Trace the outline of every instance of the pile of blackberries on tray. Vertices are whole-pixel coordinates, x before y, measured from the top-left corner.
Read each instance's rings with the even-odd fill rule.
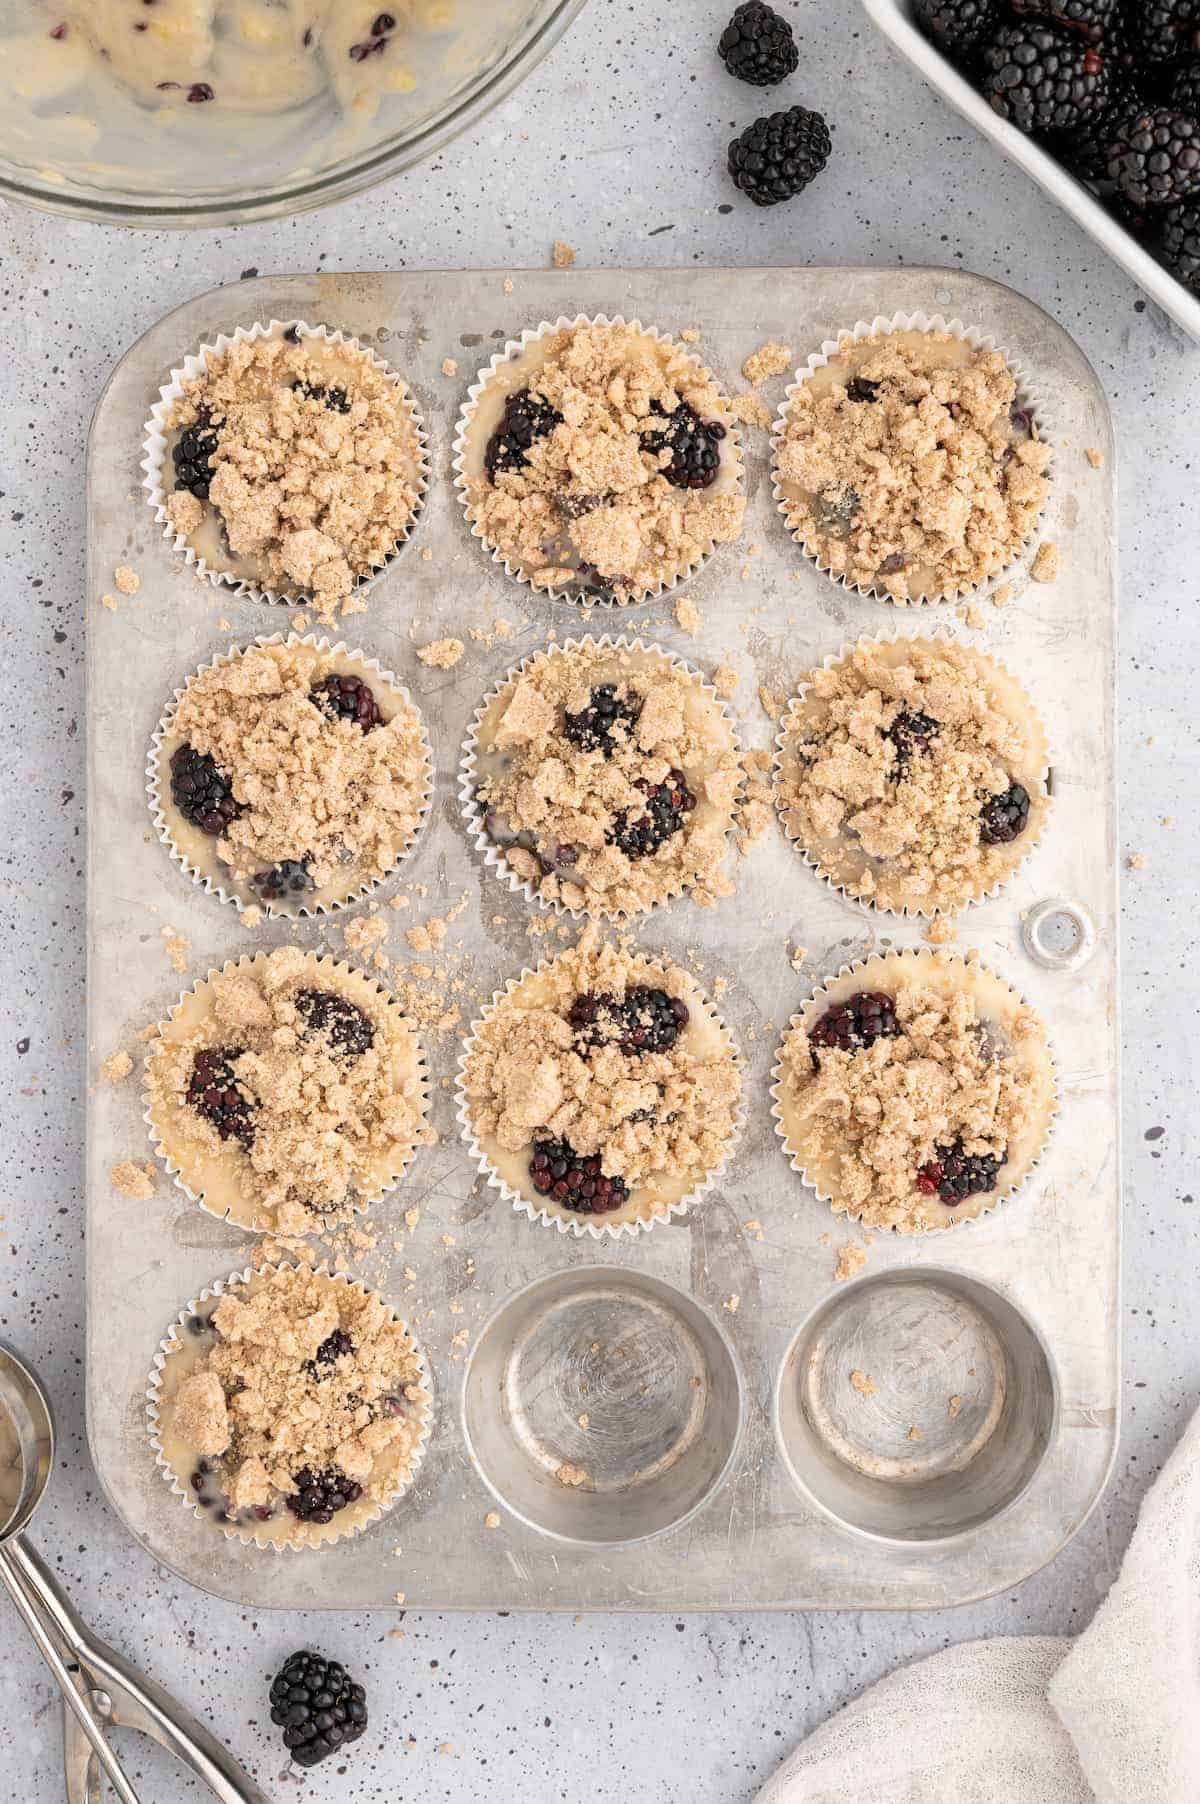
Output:
[[[1108,208],[1190,291],[1200,297],[1200,0],[913,0],[919,26],[1002,117],[1033,138],[1096,192]]]

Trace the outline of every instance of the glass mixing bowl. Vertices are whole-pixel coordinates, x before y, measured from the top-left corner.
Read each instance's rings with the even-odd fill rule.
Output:
[[[81,0],[0,0],[0,195],[71,216],[141,227],[183,228],[246,222],[290,214],[352,195],[420,161],[481,117],[540,61],[579,12],[586,0],[394,0],[388,12],[367,0]]]

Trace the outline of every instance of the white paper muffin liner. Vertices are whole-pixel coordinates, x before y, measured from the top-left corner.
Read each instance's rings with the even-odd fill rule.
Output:
[[[265,916],[304,919],[328,915],[359,904],[400,868],[416,849],[428,819],[434,792],[434,768],[432,751],[422,713],[406,687],[390,671],[360,649],[349,650],[343,640],[335,643],[312,634],[278,633],[258,637],[242,645],[234,645],[196,668],[175,690],[152,735],[145,771],[147,796],[155,830],[175,863],[203,890],[241,910],[258,907]],[[366,878],[348,895],[337,900],[264,899],[249,885],[237,889],[232,871],[225,877],[201,872],[175,842],[165,802],[169,794],[169,775],[162,761],[162,745],[173,724],[177,708],[190,684],[207,672],[242,657],[250,651],[274,645],[305,645],[325,656],[346,659],[360,666],[365,676],[373,676],[390,689],[417,718],[425,761],[425,788],[417,819],[409,836],[389,870],[376,877]]]
[[[504,848],[490,838],[485,827],[486,808],[477,800],[479,733],[488,710],[505,689],[520,679],[539,658],[558,656],[575,650],[635,654],[661,658],[695,682],[720,712],[730,736],[731,747],[740,764],[743,751],[730,710],[700,669],[652,641],[605,634],[598,638],[590,634],[541,647],[507,672],[483,697],[473,716],[462,750],[459,773],[459,802],[470,837],[486,868],[504,880],[511,891],[522,894],[529,902],[577,920],[642,921],[658,909],[691,892],[692,885],[679,884],[647,908],[634,913],[594,903],[586,908],[570,908],[560,900],[543,898],[535,881],[522,878],[509,864]],[[726,854],[745,786],[744,769],[738,780],[726,834]]]
[[[431,1083],[424,1047],[418,1029],[386,986],[361,967],[327,954],[309,953],[320,970],[340,979],[350,977],[367,985],[377,996],[381,1006],[395,1009],[411,1031],[415,1051],[420,1102],[418,1127],[412,1148],[377,1190],[353,1204],[351,1212],[356,1217],[373,1207],[396,1187],[408,1170],[421,1147],[420,1133],[428,1121]],[[153,1053],[145,1064],[142,1090],[143,1116],[154,1154],[172,1179],[176,1189],[215,1219],[231,1222],[246,1232],[277,1237],[280,1231],[273,1223],[254,1226],[239,1220],[227,1209],[212,1206],[201,1193],[191,1187],[180,1164],[165,1147],[154,1115],[149,1075],[154,1062]],[[228,960],[223,966],[210,969],[205,976],[180,993],[177,1001],[159,1026],[165,1028],[176,1018],[182,1008],[216,978],[253,970],[264,964],[271,954],[265,950]],[[306,1232],[317,1236],[326,1230],[320,1219],[316,1219]]]
[[[845,339],[856,341],[907,331],[947,333],[981,352],[1000,351],[1017,383],[1013,405],[1029,412],[1033,437],[1047,442],[1047,400],[1014,358],[994,337],[955,319],[947,321],[943,316],[917,312],[859,322],[824,341],[803,366],[798,367],[778,411],[771,431],[771,476],[777,509],[789,534],[811,564],[847,592],[898,607],[941,607],[984,596],[1013,578],[1033,554],[1039,526],[1050,500],[1044,505],[1024,544],[1007,565],[978,584],[968,585],[937,597],[896,597],[877,584],[865,585],[836,574],[818,551],[809,548],[801,530],[788,523],[790,505],[779,476],[778,459],[794,396],[812,374],[838,356]],[[1053,493],[1053,455],[1046,469]]]
[[[418,493],[411,514],[397,537],[392,553],[368,575],[357,580],[352,593],[360,596],[396,556],[401,546],[409,539],[423,511],[430,475],[429,450],[423,422],[406,381],[369,347],[344,332],[302,322],[272,319],[223,333],[183,359],[160,390],[143,430],[142,488],[167,541],[188,566],[215,585],[252,600],[295,608],[315,608],[312,594],[277,590],[214,567],[177,533],[167,514],[166,501],[174,486],[168,458],[169,414],[183,395],[183,383],[204,373],[210,357],[220,356],[236,343],[280,338],[288,331],[358,352],[400,392],[416,434],[417,448],[414,481]]]
[[[164,1369],[171,1354],[173,1340],[185,1332],[188,1316],[204,1312],[205,1304],[248,1285],[253,1278],[269,1276],[285,1262],[272,1262],[256,1268],[249,1267],[209,1284],[180,1311],[156,1351],[145,1394],[148,1431],[157,1466],[172,1491],[197,1519],[227,1538],[283,1554],[322,1548],[351,1539],[373,1526],[412,1489],[427,1451],[433,1420],[433,1395],[427,1359],[411,1326],[390,1304],[386,1305],[393,1319],[402,1325],[409,1338],[419,1366],[421,1394],[415,1405],[420,1411],[421,1430],[414,1446],[408,1474],[395,1491],[345,1529],[336,1527],[337,1519],[308,1531],[310,1538],[292,1537],[281,1539],[262,1532],[268,1525],[220,1523],[180,1483],[162,1448],[160,1408]],[[365,1296],[371,1294],[361,1282],[334,1272],[324,1263],[310,1269]]]
[[[644,326],[640,320],[602,314],[565,316],[524,329],[518,339],[509,340],[479,372],[460,411],[453,443],[454,485],[471,535],[484,547],[493,562],[532,594],[584,607],[623,610],[651,605],[679,589],[697,573],[719,547],[715,544],[673,577],[661,581],[655,588],[626,602],[582,589],[550,588],[533,583],[529,574],[510,561],[489,543],[480,524],[472,516],[466,465],[469,432],[482,394],[502,366],[523,354],[535,341],[560,331],[588,327],[627,327],[685,357],[717,386],[723,407],[720,417],[737,479],[733,492],[745,496],[745,476],[741,432],[728,397],[712,371],[688,348],[654,326]]]
[[[937,948],[900,948],[845,964],[816,988],[801,1009],[792,1014],[781,1037],[771,1073],[772,1121],[791,1165],[819,1201],[828,1206],[833,1214],[857,1223],[873,1235],[889,1233],[917,1239],[900,1228],[874,1224],[823,1188],[807,1169],[799,1153],[791,1148],[783,1118],[783,1051],[795,1029],[816,1019],[834,999],[831,991],[849,978],[856,978],[870,966],[882,962],[896,969],[899,982],[930,965],[980,971],[996,982],[1023,1007],[1031,1010],[1042,1024],[1051,1091],[1049,1109],[1039,1148],[1018,1181],[989,1193],[980,1193],[953,1209],[946,1207],[942,1227],[925,1230],[924,1234],[941,1233],[982,1219],[1018,1196],[1042,1164],[1054,1135],[1061,1110],[1061,1096],[1055,1052],[1041,1015],[1008,980],[982,961]]]
[[[928,921],[939,916],[954,920],[968,908],[998,895],[1013,879],[1043,838],[1054,800],[1049,789],[1052,759],[1044,724],[1028,693],[1001,661],[960,638],[945,622],[939,622],[913,630],[898,626],[873,634],[862,635],[811,668],[787,703],[773,747],[772,784],[775,809],[782,831],[807,866],[826,886],[851,903],[876,913]],[[808,694],[816,670],[828,671],[851,656],[861,646],[903,643],[956,643],[985,664],[999,669],[1017,690],[1039,732],[1043,762],[1039,777],[1045,806],[1038,829],[1027,840],[1024,834],[1021,857],[1012,868],[984,891],[949,910],[931,902],[920,905],[909,902],[899,906],[855,894],[826,871],[791,828],[779,789],[790,735],[787,724],[794,705]]]
[[[482,1014],[470,1023],[458,1061],[455,1090],[456,1112],[467,1150],[489,1187],[531,1221],[578,1240],[588,1238],[595,1242],[633,1239],[666,1221],[681,1218],[695,1208],[725,1174],[741,1139],[746,1124],[745,1065],[727,1025],[697,983],[687,998],[689,1009],[702,1005],[709,1020],[717,1027],[723,1047],[734,1054],[741,1084],[733,1125],[723,1158],[695,1187],[651,1217],[614,1222],[606,1216],[577,1215],[548,1208],[543,1200],[522,1195],[496,1170],[480,1144],[472,1120],[465,1080],[466,1068],[481,1028],[499,1006],[529,977],[545,975],[555,961],[551,958],[541,961],[535,969],[524,967],[517,977],[509,979],[503,990],[497,989]],[[635,956],[645,960],[654,974],[666,977],[668,967],[635,948]]]

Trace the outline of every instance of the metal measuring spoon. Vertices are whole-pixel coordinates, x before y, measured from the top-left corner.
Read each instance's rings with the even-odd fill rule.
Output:
[[[270,1804],[269,1799],[214,1737],[159,1686],[141,1674],[87,1628],[23,1534],[45,1491],[53,1465],[55,1430],[49,1398],[34,1374],[5,1343],[0,1342],[0,1578],[63,1693],[68,1804],[101,1804],[104,1772],[122,1804],[140,1804],[104,1732],[108,1724],[135,1728],[152,1737],[195,1772],[223,1804]]]

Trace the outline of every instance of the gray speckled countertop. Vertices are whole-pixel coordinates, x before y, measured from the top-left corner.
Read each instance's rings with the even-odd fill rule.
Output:
[[[1200,536],[1195,496],[1200,355],[1071,224],[890,57],[850,0],[803,0],[789,7],[801,39],[801,70],[785,92],[827,112],[836,128],[834,161],[814,189],[790,206],[759,213],[734,193],[722,171],[724,142],[770,102],[725,76],[711,50],[727,1],[594,0],[538,74],[475,132],[396,185],[327,212],[269,226],[185,236],[113,233],[20,212],[0,211],[0,331],[5,350],[0,428],[0,556],[5,588],[2,886],[3,1100],[12,1154],[0,1198],[0,1330],[39,1365],[59,1405],[62,1462],[35,1537],[95,1627],[204,1715],[277,1798],[297,1788],[334,1800],[518,1798],[656,1801],[687,1795],[698,1804],[746,1800],[805,1730],[896,1663],[978,1635],[1077,1632],[1112,1579],[1142,1495],[1200,1393],[1200,1214],[1193,1200],[1196,987],[1190,968],[1200,754],[1193,724]],[[82,1420],[83,784],[83,592],[83,448],[87,420],[112,362],[168,306],[249,271],[541,264],[559,236],[588,264],[947,263],[1010,282],[1056,314],[1095,363],[1113,406],[1122,453],[1122,849],[1146,858],[1124,881],[1126,1212],[1125,1391],[1122,1450],[1102,1505],[1065,1553],[1015,1593],[948,1614],[652,1618],[252,1616],[184,1586],[142,1554],[102,1500],[88,1461]],[[287,1768],[263,1707],[266,1680],[288,1650],[310,1641],[345,1660],[369,1686],[373,1725],[349,1762],[329,1762],[308,1780]],[[0,1717],[9,1727],[6,1795],[36,1804],[61,1798],[58,1695],[3,1604],[8,1656],[0,1666]],[[123,1742],[144,1798],[167,1804],[201,1795],[165,1758],[129,1737]]]

